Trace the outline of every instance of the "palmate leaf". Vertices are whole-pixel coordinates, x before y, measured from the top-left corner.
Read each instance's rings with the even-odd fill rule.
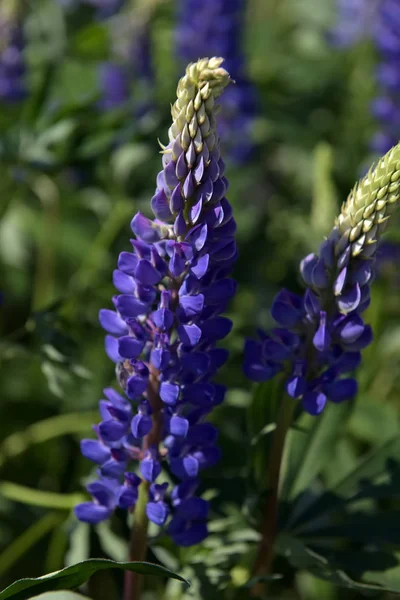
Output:
[[[316,576],[338,585],[358,590],[363,593],[387,590],[400,595],[400,588],[395,577],[386,577],[386,571],[396,569],[399,563],[394,551],[400,548],[400,530],[394,525],[400,520],[400,510],[396,507],[381,509],[376,506],[377,501],[386,500],[390,501],[400,496],[400,444],[397,437],[375,449],[365,457],[338,482],[330,488],[322,488],[322,482],[307,488],[299,486],[300,493],[282,500],[280,534],[277,545],[278,552],[286,556],[294,568],[306,570]],[[306,452],[302,457],[307,464],[308,457]]]
[[[179,575],[161,566],[145,562],[116,562],[104,559],[91,559],[71,566],[56,572],[48,574],[38,578],[29,578],[16,581],[0,593],[0,600],[25,600],[32,597],[49,591],[70,589],[74,590],[83,584],[95,573],[100,570],[115,569],[126,570],[145,575],[154,575],[172,578],[179,580],[189,585],[189,583]]]
[[[329,560],[325,557],[314,550],[308,547],[300,540],[295,538],[288,534],[284,533],[279,536],[277,543],[277,552],[285,556],[293,567],[297,569],[307,570],[315,576],[328,581],[338,586],[347,588],[361,593],[366,596],[370,595],[375,596],[377,592],[389,592],[396,595],[400,595],[400,587],[390,587],[386,586],[380,577],[382,584],[374,581],[366,582],[357,580],[351,577],[342,569],[336,566],[334,562]],[[345,558],[351,562],[351,555],[349,554]],[[353,551],[352,555],[357,558],[357,553]]]

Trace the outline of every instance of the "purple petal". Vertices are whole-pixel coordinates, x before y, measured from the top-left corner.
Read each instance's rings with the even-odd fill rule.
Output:
[[[105,335],[105,349],[107,356],[115,363],[120,363],[123,359],[118,350],[119,340],[114,337],[110,335]]]
[[[143,349],[145,344],[143,340],[138,340],[131,336],[125,336],[118,339],[118,352],[123,358],[134,359],[138,358],[141,353]]]
[[[309,391],[304,394],[302,401],[302,405],[305,411],[314,416],[316,416],[320,414],[324,408],[327,401],[326,395],[321,392]]]
[[[330,400],[336,403],[339,403],[354,398],[357,393],[358,388],[356,380],[352,378],[346,379],[341,379],[334,382],[325,387],[325,391],[329,399]]]
[[[77,505],[74,509],[75,514],[77,518],[81,521],[93,524],[96,524],[100,522],[109,518],[112,514],[112,510],[104,506],[91,502],[86,502]]]
[[[200,340],[202,336],[202,331],[197,325],[193,324],[192,325],[186,324],[180,324],[177,329],[179,337],[184,345],[192,347],[196,345]]]
[[[132,421],[131,426],[132,433],[134,437],[140,439],[146,436],[151,431],[152,427],[152,418],[148,415],[138,414],[133,417]]]
[[[147,313],[147,307],[145,303],[137,299],[133,296],[128,294],[122,294],[116,297],[116,307],[118,311],[123,317],[127,318],[136,317]],[[126,334],[129,332],[127,330],[118,334],[120,335]],[[110,331],[110,333],[118,333],[114,332]]]
[[[124,320],[114,311],[107,309],[101,309],[99,312],[99,320],[102,327],[109,333],[116,335],[125,335],[129,332],[126,324]]]
[[[179,397],[180,390],[179,385],[166,382],[162,382],[160,386],[160,397],[162,401],[166,404],[171,405],[175,405]]]
[[[169,514],[169,509],[166,503],[162,502],[148,502],[146,506],[146,513],[149,520],[159,526],[163,526]]]
[[[186,437],[188,431],[189,425],[188,420],[183,417],[177,416],[172,416],[169,422],[169,430],[170,434],[175,436],[182,437]]]
[[[102,464],[111,457],[109,448],[108,448],[98,440],[86,439],[82,439],[80,445],[82,455],[89,460],[97,464]]]

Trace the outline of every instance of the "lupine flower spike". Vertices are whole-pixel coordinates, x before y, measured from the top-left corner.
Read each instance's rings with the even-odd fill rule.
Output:
[[[173,123],[169,130],[169,143],[163,150],[163,168],[157,177],[157,190],[150,204],[155,217],[152,221],[139,213],[133,218],[131,226],[136,238],[131,241],[133,252],[121,252],[113,282],[119,293],[113,299],[115,310],[100,310],[100,323],[106,331],[106,353],[117,365],[118,378],[127,398],[111,389],[105,389],[105,399],[100,402],[101,422],[94,427],[97,440],[82,440],[82,453],[98,465],[99,479],[87,487],[94,501],[76,506],[78,519],[94,523],[109,517],[115,508],[133,510],[138,496],[138,486],[149,485],[148,519],[161,526],[167,523],[167,531],[178,545],[190,545],[200,542],[207,534],[208,502],[195,495],[200,471],[215,464],[221,454],[216,446],[217,429],[205,420],[210,411],[223,400],[225,388],[212,382],[213,376],[227,359],[227,351],[215,345],[230,332],[231,322],[221,315],[235,292],[236,284],[229,276],[237,255],[234,237],[236,227],[231,208],[225,197],[227,186],[215,120],[216,101],[230,80],[220,58],[211,58],[189,65],[177,88],[177,100],[172,108]],[[178,482],[171,491],[163,478],[163,468],[167,468]],[[135,475],[129,468],[139,468]]]
[[[400,144],[384,156],[354,188],[346,201],[330,235],[321,245],[319,255],[311,254],[303,259],[300,266],[301,275],[307,289],[302,297],[283,289],[275,298],[271,312],[278,326],[267,334],[262,332],[260,341],[248,341],[246,345],[244,368],[248,377],[255,381],[266,381],[279,372],[285,373],[287,394],[301,401],[304,409],[315,416],[322,411],[327,401],[338,402],[353,398],[358,390],[355,379],[346,375],[357,367],[361,359],[360,351],[372,342],[372,328],[365,324],[361,315],[370,303],[370,285],[373,279],[376,253],[381,235],[387,226],[389,218],[399,202],[400,194]]]

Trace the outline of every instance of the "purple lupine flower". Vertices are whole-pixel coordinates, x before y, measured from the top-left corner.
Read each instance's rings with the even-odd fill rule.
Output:
[[[118,62],[114,61],[101,65],[100,74],[100,85],[102,93],[101,107],[106,110],[121,106],[129,100],[131,85],[134,95],[135,111],[136,117],[140,117],[150,109],[152,103],[151,98],[151,92],[153,88],[154,76],[151,53],[150,32],[148,24],[133,23],[123,21],[124,15],[121,15],[121,19],[114,21],[112,35],[114,42],[114,54],[119,57]]]
[[[246,343],[244,369],[247,376],[254,381],[267,381],[280,372],[284,374],[287,393],[294,398],[301,399],[303,408],[311,414],[316,415],[322,411],[327,401],[340,402],[353,398],[357,391],[357,384],[354,378],[347,376],[359,365],[361,358],[360,351],[372,342],[372,328],[365,324],[361,315],[370,303],[370,284],[374,275],[374,267],[378,242],[399,199],[399,144],[380,160],[378,164],[351,192],[329,237],[321,245],[319,254],[310,254],[301,261],[300,270],[306,290],[302,297],[283,289],[275,299],[270,313],[278,326],[268,333],[261,332],[259,341],[250,340]]]
[[[201,2],[194,0],[180,0],[178,12],[178,24],[176,34],[177,55],[185,64],[207,54],[225,57],[226,66],[236,83],[228,89],[221,102],[222,109],[219,121],[219,131],[228,148],[229,157],[235,162],[241,164],[248,160],[254,149],[254,143],[252,139],[252,133],[254,118],[257,112],[257,102],[255,90],[247,78],[245,72],[245,61],[242,48],[242,38],[245,6],[243,0],[205,0]]]
[[[211,410],[223,400],[225,388],[212,382],[214,375],[227,359],[228,352],[217,345],[231,330],[231,321],[221,315],[235,292],[236,286],[230,275],[237,253],[234,237],[236,227],[231,207],[225,196],[227,186],[214,113],[214,103],[229,82],[229,74],[221,67],[222,59],[203,59],[188,67],[178,86],[178,99],[172,109],[173,123],[169,131],[169,143],[163,150],[163,168],[157,177],[157,188],[150,204],[155,217],[152,221],[139,212],[130,223],[135,237],[131,241],[133,250],[121,252],[113,280],[119,293],[113,297],[114,310],[100,310],[100,323],[107,333],[105,340],[106,352],[117,365],[117,378],[129,401],[113,390],[105,390],[106,400],[100,401],[101,423],[94,428],[98,440],[82,440],[82,454],[98,465],[99,487],[88,487],[94,501],[76,507],[77,518],[93,523],[109,517],[115,508],[133,509],[136,501],[138,484],[149,486],[148,518],[159,526],[165,525],[173,540],[182,546],[200,542],[207,534],[208,503],[195,495],[199,473],[219,461],[220,453],[216,446],[217,430],[206,419]],[[171,491],[162,479],[163,468],[167,468],[178,483]],[[129,469],[132,461],[137,461],[140,477],[134,479]]]
[[[129,76],[125,65],[119,64],[112,62],[107,62],[100,65],[99,72],[100,86],[102,90],[102,96],[100,102],[100,107],[104,110],[111,110],[124,104],[129,97]]]
[[[24,44],[24,40],[22,28],[22,23],[18,15],[11,14],[5,11],[5,7],[0,7],[0,101],[5,101],[11,103],[20,101],[24,99],[26,95],[26,91],[24,82],[25,64],[23,54]]]
[[[380,63],[377,69],[377,81],[379,88],[379,94],[372,104],[372,112],[380,126],[370,143],[373,151],[381,155],[395,145],[400,137],[400,103],[399,99],[400,83],[400,68],[399,64],[400,50],[400,3],[396,0],[380,0],[376,23],[373,32],[376,46],[380,55]]]
[[[336,0],[336,22],[334,26],[328,34],[329,42],[338,47],[347,48],[355,44],[364,38],[370,36],[378,4],[382,0]]]

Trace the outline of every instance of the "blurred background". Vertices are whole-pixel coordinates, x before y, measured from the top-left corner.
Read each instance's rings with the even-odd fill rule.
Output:
[[[205,55],[222,55],[234,81],[221,103],[220,130],[230,185],[228,196],[236,214],[240,255],[235,271],[240,290],[229,311],[235,325],[226,343],[232,357],[219,377],[230,389],[225,403],[212,415],[220,430],[223,461],[203,476],[203,488],[213,501],[212,535],[200,551],[180,553],[161,537],[154,542],[148,558],[178,570],[183,563],[194,584],[190,594],[171,582],[165,593],[153,579],[145,598],[232,598],[249,576],[247,549],[256,541],[244,518],[251,509],[246,492],[250,438],[245,425],[252,391],[241,370],[243,340],[260,326],[270,326],[270,302],[281,286],[299,292],[298,263],[305,254],[317,248],[354,183],[400,136],[400,65],[390,58],[400,48],[400,3],[380,1],[328,0],[0,0],[0,588],[23,576],[37,576],[91,556],[125,558],[127,530],[122,516],[93,528],[76,521],[71,509],[84,495],[84,484],[91,476],[89,463],[79,455],[79,439],[90,434],[104,386],[114,385],[114,368],[104,352],[103,333],[97,321],[98,309],[111,306],[112,274],[119,251],[129,248],[130,220],[138,209],[148,215],[160,161],[158,140],[166,142],[176,85],[187,63]],[[319,477],[326,482],[335,481],[372,448],[398,436],[400,405],[400,222],[398,217],[382,246],[372,302],[366,320],[374,326],[375,342],[366,352],[358,376],[361,391],[340,422]],[[337,588],[301,570],[294,575],[288,572],[279,597],[307,600],[360,598],[359,592]],[[121,584],[120,576],[106,572],[92,579],[88,593],[95,600],[111,599]],[[400,573],[396,569],[392,578],[400,584]]]

